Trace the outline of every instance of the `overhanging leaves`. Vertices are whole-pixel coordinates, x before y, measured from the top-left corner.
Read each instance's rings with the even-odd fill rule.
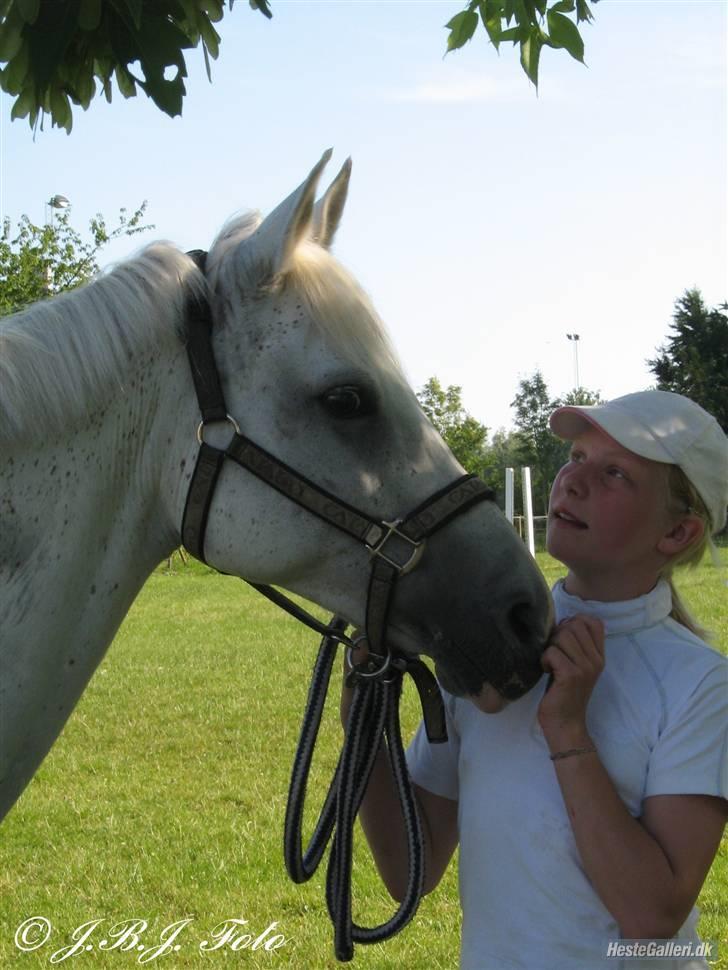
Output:
[[[97,83],[110,102],[114,81],[123,97],[134,97],[138,85],[160,109],[172,117],[181,114],[187,73],[184,51],[202,45],[209,78],[209,59],[218,57],[220,36],[212,25],[220,21],[225,11],[224,0],[5,0],[0,5],[0,88],[15,97],[11,118],[27,117],[33,129],[44,115],[50,116],[53,125],[71,131],[72,117],[71,101],[86,109],[97,92]],[[251,0],[250,5],[269,19],[272,15],[268,0]],[[129,66],[139,63],[142,76],[136,77]],[[235,0],[228,0],[230,11]]]
[[[472,10],[468,9],[458,14],[446,25],[450,30],[450,34],[448,38],[448,51],[462,47],[465,43],[471,39],[478,23],[478,15]]]
[[[498,49],[499,45],[507,41],[520,45],[520,61],[524,72],[537,88],[541,50],[545,46],[565,50],[578,61],[584,63],[584,44],[577,25],[584,21],[589,22],[594,19],[588,3],[595,3],[599,0],[558,0],[549,7],[548,0],[471,0],[466,9],[455,15],[446,26],[449,31],[447,42],[447,52],[460,48],[472,38],[480,21],[491,43]]]
[[[553,46],[565,48],[575,59],[583,63],[584,47],[583,41],[574,22],[563,14],[550,10],[547,15],[547,19],[550,38]]]

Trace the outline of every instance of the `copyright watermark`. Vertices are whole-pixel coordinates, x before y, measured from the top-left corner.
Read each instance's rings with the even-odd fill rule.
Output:
[[[695,959],[699,958],[716,959],[718,955],[718,949],[716,941],[696,941],[673,939],[654,939],[612,940],[607,944],[606,957],[619,959],[634,958],[642,960],[673,959]]]
[[[285,946],[291,941],[278,930],[278,922],[272,922],[261,932],[252,929],[245,919],[232,918],[221,921],[209,931],[201,931],[194,940],[194,931],[189,928],[196,920],[192,916],[170,923],[156,932],[148,919],[132,918],[113,921],[106,918],[92,919],[76,927],[60,947],[54,937],[60,936],[47,917],[40,915],[27,918],[17,927],[14,938],[16,948],[23,952],[34,952],[46,948],[50,951],[48,959],[51,964],[58,964],[70,958],[97,951],[115,951],[134,955],[136,963],[143,964],[150,963],[166,955],[193,948],[200,952],[212,952],[221,950],[270,952]]]

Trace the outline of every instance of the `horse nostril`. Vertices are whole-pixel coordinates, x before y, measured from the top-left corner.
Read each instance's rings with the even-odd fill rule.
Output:
[[[519,642],[523,644],[528,644],[533,641],[537,633],[538,626],[536,614],[532,606],[528,603],[523,602],[516,604],[509,609],[508,614],[509,629]]]

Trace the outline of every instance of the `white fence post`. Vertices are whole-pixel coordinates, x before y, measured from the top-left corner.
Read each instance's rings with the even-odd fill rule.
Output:
[[[512,525],[514,521],[514,469],[508,466],[505,470],[505,516]]]
[[[531,486],[531,480],[530,467],[524,467],[521,469],[522,475],[522,483],[523,497],[524,515],[526,522],[526,531],[528,547],[531,555],[535,557],[534,525],[533,516]]]

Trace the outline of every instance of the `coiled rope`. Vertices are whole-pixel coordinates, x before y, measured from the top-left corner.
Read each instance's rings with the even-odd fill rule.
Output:
[[[331,844],[326,881],[326,900],[334,931],[334,949],[337,960],[350,961],[354,955],[354,943],[370,944],[384,941],[399,932],[414,917],[423,894],[425,857],[422,829],[407,768],[400,727],[399,706],[404,673],[411,674],[419,691],[428,737],[434,742],[446,740],[444,712],[437,684],[428,668],[415,657],[369,655],[364,663],[352,666],[346,683],[354,689],[341,755],[308,847],[302,848],[302,822],[310,768],[338,644],[349,639],[344,634],[347,622],[335,616],[322,639],[312,675],[299,741],[294,759],[284,827],[284,854],[287,871],[295,883],[307,881],[316,871],[330,840]],[[378,926],[368,927],[357,925],[352,918],[352,865],[354,824],[381,744],[386,744],[405,827],[408,853],[408,877],[405,895],[392,917]]]

